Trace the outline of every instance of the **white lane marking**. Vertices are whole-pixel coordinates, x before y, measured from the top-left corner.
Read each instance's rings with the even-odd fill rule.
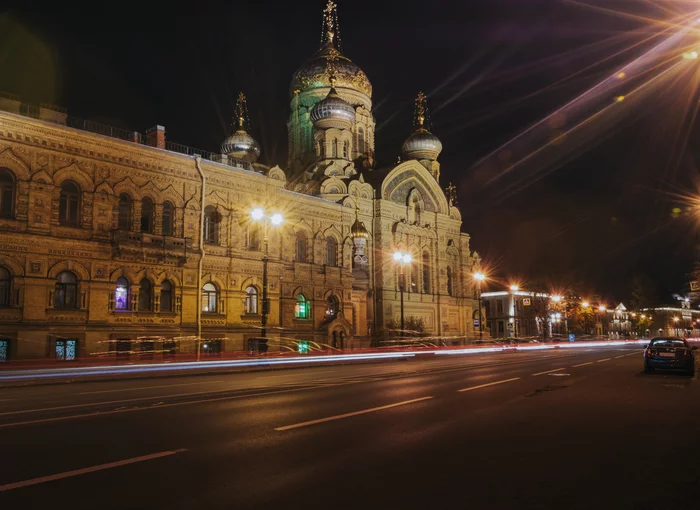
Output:
[[[596,363],[598,363],[608,361],[612,359],[613,358],[603,358],[605,359],[597,360]]]
[[[576,364],[578,365],[573,365],[573,367],[580,367],[593,364],[595,362],[585,362],[587,363]]]
[[[157,453],[99,465],[36,478],[0,486],[0,492],[7,491],[19,488],[71,477],[122,466],[169,456],[186,451],[186,449],[179,449],[175,450],[167,451]]]
[[[275,428],[274,431],[283,431],[327,422],[346,418],[369,413],[423,401],[434,398],[435,397],[429,396],[410,400],[387,405],[338,415],[304,422],[286,426]]]
[[[150,386],[143,387],[129,388],[106,390],[92,391],[77,393],[83,395],[95,394],[110,393],[118,392],[137,391],[160,388],[172,387],[181,386],[187,386],[207,384],[221,383],[226,381],[220,380],[216,381],[209,381],[189,383],[182,383],[166,385]]]
[[[460,392],[464,392],[478,389],[487,387],[515,381],[520,379],[520,377],[514,377],[516,378],[512,378],[504,380],[497,381],[476,386],[465,388],[456,391]]]
[[[531,375],[534,376],[538,376],[551,373],[554,372],[560,371],[565,369],[565,367],[563,367],[561,368],[554,369],[547,371],[541,372],[533,374]]]

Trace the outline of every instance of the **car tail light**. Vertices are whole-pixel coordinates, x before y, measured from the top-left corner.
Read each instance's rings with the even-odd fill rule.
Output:
[[[652,353],[651,349],[646,349],[645,354],[646,357],[652,357]]]
[[[692,355],[692,351],[690,350],[685,350],[684,352],[684,356],[690,356]]]

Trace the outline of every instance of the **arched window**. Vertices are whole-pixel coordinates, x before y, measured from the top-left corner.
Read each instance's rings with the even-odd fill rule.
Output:
[[[329,318],[333,318],[337,317],[340,306],[338,297],[334,295],[330,295],[327,300],[326,317]]]
[[[295,260],[301,262],[306,262],[307,258],[307,238],[306,234],[302,231],[298,231],[296,234]]]
[[[319,140],[318,143],[318,150],[317,150],[319,158],[324,158],[325,156],[325,144],[324,140]]]
[[[326,238],[326,265],[331,266],[337,266],[337,254],[338,246],[337,242],[334,237],[330,236]]]
[[[453,275],[451,267],[448,266],[446,269],[447,283],[447,291],[450,296],[454,295],[453,294]]]
[[[295,318],[300,319],[308,319],[310,314],[309,313],[310,303],[303,294],[299,294],[296,299],[297,301],[295,307]]]
[[[333,158],[337,158],[338,154],[338,143],[337,139],[334,139],[332,142],[332,147],[331,145],[332,151],[332,156]]]
[[[365,152],[365,132],[363,128],[362,127],[358,127],[357,134],[357,149],[359,154],[364,154]]]
[[[409,292],[420,292],[419,277],[419,268],[416,260],[411,266],[411,278]]]
[[[173,312],[173,288],[171,283],[167,279],[161,283],[160,298],[160,312]]]
[[[129,283],[127,279],[123,277],[119,277],[116,282],[115,293],[115,300],[114,304],[115,310],[129,310]]]
[[[54,296],[54,308],[69,309],[78,308],[78,284],[76,274],[66,271],[57,275]]]
[[[210,205],[205,208],[204,215],[204,242],[208,244],[218,244],[219,240],[219,227],[218,214],[215,208]]]
[[[218,308],[218,289],[213,283],[209,282],[202,287],[202,312],[212,313],[216,313]]]
[[[422,277],[423,293],[430,293],[430,258],[428,252],[424,252],[422,256]]]
[[[121,230],[131,230],[132,226],[132,201],[130,196],[126,193],[122,193],[119,197],[118,220],[118,228]]]
[[[0,307],[7,307],[11,305],[10,299],[11,285],[12,281],[11,274],[6,268],[0,267]]]
[[[81,188],[75,182],[68,180],[62,183],[60,187],[59,216],[59,221],[61,225],[75,226],[79,226],[80,220]]]
[[[414,215],[416,224],[420,225],[421,223],[421,218],[422,210],[420,202],[416,202],[414,208]]]
[[[6,218],[10,218],[14,216],[15,179],[12,173],[8,169],[2,168],[0,171],[0,217]]]
[[[152,233],[153,231],[153,218],[154,208],[152,198],[146,197],[142,200],[141,215],[141,232]]]
[[[344,159],[348,159],[349,157],[349,143],[347,140],[343,142],[343,157]]]
[[[173,236],[174,205],[169,201],[165,201],[163,205],[161,222],[162,228],[162,234],[166,236]]]
[[[248,286],[245,290],[246,296],[245,294],[244,311],[247,314],[258,314],[258,293],[257,289],[253,286]]]
[[[138,311],[152,311],[152,299],[153,287],[151,282],[147,278],[143,278],[139,284],[140,288],[138,298]]]
[[[253,250],[260,250],[260,226],[256,223],[252,223],[254,224],[249,225],[247,232],[247,243],[248,249]]]

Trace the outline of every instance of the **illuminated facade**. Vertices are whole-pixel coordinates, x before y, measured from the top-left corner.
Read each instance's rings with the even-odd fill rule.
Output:
[[[0,97],[0,263],[0,355],[11,358],[87,356],[141,351],[145,357],[192,351],[201,332],[203,355],[246,350],[246,339],[260,335],[264,232],[249,214],[255,206],[284,215],[284,224],[269,228],[269,350],[288,349],[300,338],[339,347],[368,346],[373,336],[399,317],[398,269],[391,255],[396,249],[411,253],[414,261],[406,274],[405,315],[423,318],[428,332],[459,338],[474,335],[473,319],[478,308],[470,275],[480,262],[461,228],[461,216],[440,187],[438,155],[443,146],[428,129],[423,95],[416,102],[416,126],[403,146],[404,160],[388,168],[376,168],[372,90],[366,75],[340,51],[335,7],[331,2],[324,13],[324,36],[320,50],[296,72],[292,80],[288,169],[256,163],[261,150],[250,133],[244,96],[239,97],[233,131],[215,155],[165,141],[165,129],[159,125],[143,134],[124,132],[74,119],[53,107],[30,108],[11,96]]]

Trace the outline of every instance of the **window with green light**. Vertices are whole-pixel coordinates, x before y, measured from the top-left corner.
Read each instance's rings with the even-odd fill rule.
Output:
[[[309,303],[305,296],[300,294],[297,298],[297,302],[295,306],[295,318],[300,319],[309,319]]]

